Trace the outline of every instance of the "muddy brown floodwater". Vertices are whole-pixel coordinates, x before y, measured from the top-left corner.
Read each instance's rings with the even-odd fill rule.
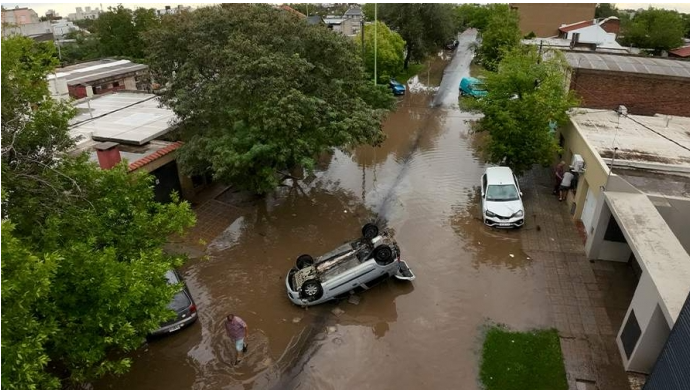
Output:
[[[208,244],[206,261],[193,260],[182,270],[198,306],[200,320],[188,329],[149,343],[133,354],[132,371],[120,377],[107,378],[95,384],[95,389],[388,389],[476,389],[483,325],[492,322],[504,323],[521,330],[548,324],[543,286],[521,248],[518,232],[493,231],[483,226],[479,216],[478,184],[484,168],[471,138],[467,121],[475,117],[456,108],[460,78],[468,75],[474,31],[462,34],[456,56],[436,59],[445,64],[442,83],[434,89],[414,79],[409,92],[385,123],[386,140],[380,148],[362,147],[350,152],[335,151],[299,189],[282,187],[274,195],[231,212],[223,231]],[[362,294],[358,306],[344,301],[303,309],[290,304],[283,279],[300,253],[318,255],[357,235],[362,224],[377,217],[395,230],[403,257],[418,276],[413,283],[390,280]],[[233,346],[224,334],[223,317],[230,312],[240,315],[249,324],[248,355],[239,367],[232,367]],[[336,307],[344,312],[333,314]]]

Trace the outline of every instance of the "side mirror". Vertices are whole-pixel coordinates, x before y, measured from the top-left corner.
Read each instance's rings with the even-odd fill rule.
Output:
[[[523,195],[522,191],[521,193],[520,191],[519,194],[522,198]]]

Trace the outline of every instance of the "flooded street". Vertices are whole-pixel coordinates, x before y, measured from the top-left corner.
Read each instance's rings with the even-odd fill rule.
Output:
[[[225,205],[223,195],[212,201],[227,213],[223,232],[208,243],[208,260],[192,260],[181,270],[199,307],[199,321],[188,329],[151,343],[133,354],[133,365],[129,374],[97,383],[95,389],[331,389],[360,388],[364,389],[477,388],[478,364],[483,325],[493,322],[504,323],[518,330],[549,325],[543,283],[522,251],[518,231],[494,231],[484,227],[479,216],[479,181],[485,167],[472,141],[467,121],[474,116],[457,109],[459,79],[468,75],[475,33],[467,32],[461,36],[458,52],[446,65],[441,84],[436,90],[423,84],[427,78],[421,75],[383,127],[388,137],[380,148],[362,147],[350,152],[336,151],[299,187],[282,187],[268,198],[239,207]],[[363,223],[377,218],[394,229],[403,257],[418,276],[413,283],[390,280],[359,295],[362,301],[356,306],[345,301],[302,309],[291,304],[286,295],[285,276],[299,254],[319,255],[358,235]],[[233,368],[234,346],[224,334],[223,319],[230,312],[240,315],[249,325],[248,354],[240,366]]]

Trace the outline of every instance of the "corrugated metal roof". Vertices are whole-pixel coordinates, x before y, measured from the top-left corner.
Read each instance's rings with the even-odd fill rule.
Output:
[[[646,57],[625,56],[612,54],[601,54],[577,52],[569,52],[564,55],[572,68],[599,70],[606,71],[625,72],[690,78],[690,62],[667,59]]]
[[[671,53],[677,56],[682,57],[690,57],[690,45],[673,50],[672,50],[668,53]]]
[[[127,60],[99,60],[60,68],[55,70],[61,75],[65,77],[68,85],[72,85],[87,84],[101,79],[144,70],[148,69],[148,65],[133,63]],[[52,77],[48,76],[49,80]]]

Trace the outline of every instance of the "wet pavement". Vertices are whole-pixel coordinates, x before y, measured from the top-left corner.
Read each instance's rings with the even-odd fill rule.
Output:
[[[199,225],[190,235],[191,242],[205,241],[207,259],[193,259],[181,270],[198,305],[200,320],[190,328],[150,343],[133,355],[132,371],[118,378],[108,378],[96,384],[95,389],[237,389],[448,388],[477,389],[479,355],[483,327],[490,322],[504,323],[516,329],[552,326],[543,267],[538,267],[522,250],[520,231],[495,231],[484,227],[479,216],[479,181],[485,165],[480,161],[467,121],[475,117],[456,108],[460,78],[468,75],[474,32],[462,34],[457,54],[451,59],[439,55],[434,66],[445,69],[440,87],[424,85],[424,77],[414,80],[417,88],[399,101],[399,106],[383,125],[388,138],[380,148],[362,147],[349,151],[337,150],[324,158],[314,175],[295,186],[280,187],[274,194],[259,200],[228,191],[198,207]],[[283,279],[300,253],[319,255],[358,235],[362,224],[375,218],[394,229],[403,256],[418,277],[413,283],[390,280],[361,294],[358,306],[344,301],[303,309],[289,303]],[[230,312],[240,315],[249,325],[249,351],[241,365],[233,368],[234,347],[224,334],[223,319]]]

